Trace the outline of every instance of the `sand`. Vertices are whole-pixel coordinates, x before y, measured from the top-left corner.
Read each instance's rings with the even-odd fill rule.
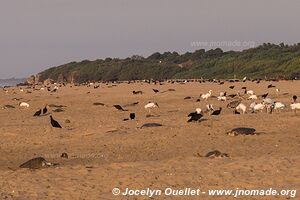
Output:
[[[218,96],[220,91],[225,91],[229,94],[242,91],[241,87],[246,86],[257,94],[269,92],[269,96],[290,106],[292,94],[300,96],[300,81],[283,81],[271,83],[281,89],[278,96],[274,88],[266,89],[270,82],[262,82],[258,84],[250,82],[219,85],[215,83],[197,83],[153,85],[137,83],[133,84],[122,83],[115,86],[103,84],[97,89],[84,86],[62,87],[55,93],[40,90],[26,89],[22,92],[17,88],[9,88],[7,93],[0,91],[0,106],[8,104],[16,106],[16,109],[0,109],[0,199],[92,199],[231,199],[235,199],[231,196],[210,196],[206,194],[194,197],[188,196],[155,196],[151,198],[147,196],[113,196],[112,189],[117,187],[123,192],[126,188],[139,189],[192,188],[207,192],[211,189],[270,189],[300,189],[300,110],[297,116],[289,108],[279,113],[248,113],[244,115],[234,115],[226,106],[229,101],[221,102],[212,97],[207,101],[195,102],[200,94],[212,89],[213,95]],[[207,120],[199,123],[187,123],[187,115],[198,107],[204,109],[207,103],[213,104],[215,108],[224,107],[223,112],[218,116],[204,115]],[[51,114],[62,125],[62,129],[51,128],[49,116],[33,117],[35,112],[47,104],[65,105],[65,112]],[[28,160],[40,156],[51,162],[59,163],[59,166],[39,170],[21,169],[18,166]],[[229,137],[225,131],[241,126],[255,128],[260,135]],[[160,107],[151,112],[155,117],[146,118],[147,112],[143,106],[149,101],[156,101]],[[209,158],[201,157],[213,149],[229,154],[229,158]],[[238,199],[288,199],[288,196],[242,197]],[[137,106],[123,107],[130,111],[119,111],[114,108],[114,104],[124,105],[139,102]],[[163,127],[137,128],[148,122],[162,123]],[[30,103],[30,108],[21,108],[17,105],[21,100]],[[136,120],[123,121],[124,118],[129,118],[129,112],[136,112]],[[161,91],[176,90],[156,94],[152,91],[152,87]],[[64,151],[70,156],[67,160],[59,157]],[[133,90],[142,90],[144,94],[132,95]],[[105,106],[94,106],[95,102],[104,102]],[[244,103],[249,106],[252,101],[245,99]],[[229,85],[236,85],[233,90],[229,89]],[[19,101],[12,100],[13,98],[23,98]],[[190,95],[191,99],[183,100]],[[298,193],[294,199],[300,198]]]

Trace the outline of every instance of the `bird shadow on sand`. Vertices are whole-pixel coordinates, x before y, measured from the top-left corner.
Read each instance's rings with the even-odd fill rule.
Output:
[[[161,116],[159,115],[148,114],[147,113],[146,118],[159,118]]]
[[[120,135],[127,135],[130,133],[124,130],[114,129],[115,130],[110,130],[105,132],[105,134],[109,136]]]

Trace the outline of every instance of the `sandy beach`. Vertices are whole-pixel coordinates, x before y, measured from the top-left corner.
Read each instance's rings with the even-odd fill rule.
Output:
[[[167,188],[185,189],[192,188],[207,192],[213,189],[275,189],[300,190],[300,112],[296,115],[289,107],[293,95],[300,97],[300,81],[262,82],[258,84],[249,81],[234,83],[225,82],[224,86],[216,83],[198,83],[174,84],[168,83],[157,85],[143,83],[125,84],[94,84],[101,86],[97,89],[85,86],[60,87],[55,93],[44,90],[25,89],[22,93],[19,88],[8,88],[7,92],[0,90],[0,106],[12,105],[16,108],[0,109],[0,199],[32,200],[37,199],[83,199],[87,200],[124,199],[234,199],[232,196],[210,196],[206,193],[199,196],[133,196],[113,195],[112,190],[118,187],[122,193],[126,188],[140,190],[149,188],[163,190]],[[267,113],[263,112],[236,115],[226,106],[230,100],[223,102],[213,98],[196,102],[200,94],[207,93],[211,88],[213,96],[218,96],[221,91],[227,91],[228,94],[243,93],[243,85],[259,94],[268,92],[270,97],[285,104],[288,107],[280,112]],[[223,107],[222,113],[217,116],[204,115],[205,120],[193,123],[187,123],[189,113],[198,108],[204,110],[207,103],[213,104],[215,108]],[[62,129],[54,129],[50,123],[50,114],[38,117],[32,117],[35,112],[47,104],[63,105],[64,112],[52,112],[53,117],[62,125]],[[19,168],[19,165],[30,159],[41,155],[48,161],[59,164],[58,166],[35,170]],[[254,135],[230,137],[225,132],[237,127],[252,127],[262,134]],[[261,197],[241,196],[235,199],[292,199],[290,196],[262,196]],[[215,149],[230,155],[223,158],[207,158],[203,156]],[[143,106],[150,101],[156,101],[160,107],[151,111],[152,117],[145,117],[149,113]],[[162,123],[161,127],[138,128],[149,122]],[[132,112],[136,114],[135,120],[122,121]],[[18,106],[19,102],[26,102],[31,106],[25,109]],[[120,111],[112,106],[118,104],[129,111]],[[281,90],[277,95],[275,88],[266,88],[271,83]],[[143,94],[132,95],[133,90],[142,90]],[[64,151],[70,157],[66,160],[60,157]],[[248,107],[253,100],[244,100],[243,103]],[[155,93],[151,90],[156,88],[161,92]],[[234,85],[235,89],[229,89],[229,85]],[[97,102],[105,105],[92,105]],[[129,105],[137,101],[138,105]],[[190,99],[183,99],[189,95]],[[299,194],[294,198],[299,198]]]

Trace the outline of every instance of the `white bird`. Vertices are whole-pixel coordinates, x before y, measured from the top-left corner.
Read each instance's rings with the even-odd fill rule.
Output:
[[[221,96],[219,97],[225,96],[226,92],[220,92],[219,96]]]
[[[280,89],[278,88],[276,88],[277,97],[279,95]]]
[[[242,110],[243,114],[245,114],[245,113],[247,109],[247,108],[244,104],[240,103],[236,108],[236,110]]]
[[[281,110],[285,108],[285,105],[283,103],[279,102],[275,102],[274,106],[274,110],[278,110],[281,109]]]
[[[262,111],[265,107],[265,105],[261,103],[257,104],[256,104],[253,109],[255,111],[261,110],[259,111],[263,112]]]
[[[212,104],[208,104],[206,105],[207,111],[213,111],[214,109]]]
[[[252,102],[249,107],[249,110],[254,111],[254,108],[256,104],[256,102]]]
[[[21,102],[19,105],[20,107],[24,107],[29,108],[29,104],[25,102]]]
[[[212,92],[212,90],[209,90],[209,92],[205,94],[203,94],[202,93],[201,98],[206,100],[211,96]]]
[[[250,100],[254,100],[259,99],[256,97],[258,96],[253,94],[249,96],[248,99]]]
[[[218,95],[217,100],[222,101],[226,101],[227,100],[226,96],[219,96]]]
[[[201,114],[202,110],[201,108],[196,108],[196,112],[197,114]]]
[[[159,108],[158,104],[155,102],[150,102],[144,106],[145,109],[149,109],[148,110],[150,114],[151,109],[155,108]]]
[[[300,110],[300,103],[293,103],[291,104],[290,105],[291,109],[294,110],[295,114],[296,112],[296,110]]]
[[[252,90],[247,90],[247,93],[249,96],[254,95],[254,91]]]
[[[245,77],[244,76],[243,81],[246,81],[247,79],[247,77]]]
[[[263,100],[263,104],[273,104],[276,102],[272,99],[270,98],[266,98],[264,99]]]

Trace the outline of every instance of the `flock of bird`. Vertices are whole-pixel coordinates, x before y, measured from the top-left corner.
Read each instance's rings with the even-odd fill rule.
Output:
[[[249,90],[244,86],[240,88],[244,92],[240,92],[228,94],[228,92],[224,91],[219,92],[219,96],[214,96],[212,90],[210,90],[206,93],[200,94],[198,99],[195,101],[200,102],[200,101],[209,102],[212,98],[222,102],[230,101],[225,108],[232,109],[234,114],[244,114],[248,112],[254,113],[260,111],[266,110],[266,112],[271,113],[274,111],[279,111],[288,107],[285,104],[274,99],[268,97],[269,91],[261,95],[257,95],[253,90]],[[208,113],[210,115],[220,115],[223,109],[221,106],[217,109],[214,108],[213,104],[208,103],[203,111],[201,108],[196,108],[195,111],[188,114],[189,118],[187,122],[200,121],[203,117],[204,113]],[[293,94],[292,99],[292,103],[290,104],[290,108],[295,111],[300,109],[300,103],[297,102],[297,96]],[[149,102],[143,107],[148,111],[150,115],[152,109],[159,108],[158,102]],[[36,117],[48,114],[48,104],[42,109],[37,110],[33,116]],[[57,92],[59,89],[59,87],[66,86],[65,84],[61,85],[55,85],[53,89],[49,86],[45,86],[40,88],[40,90],[45,90],[46,87],[48,92]],[[50,124],[55,128],[62,128],[59,122],[55,120],[51,113],[50,118]],[[276,93],[278,97],[280,89],[270,83],[267,87],[267,89],[276,88]],[[137,114],[133,113],[130,113],[129,118],[125,118],[124,121],[130,120],[134,120]],[[161,91],[153,88],[153,93],[163,93],[169,91],[175,91],[174,89],[170,89],[166,91]],[[30,105],[26,102],[20,102],[18,106],[28,108]],[[117,110],[124,111],[128,111],[120,105],[113,105]],[[132,91],[132,95],[142,95],[144,92],[140,90],[138,91]],[[90,83],[86,85],[89,87],[94,86],[94,90],[95,89],[99,88],[99,85],[94,85],[94,83]],[[248,106],[242,101],[253,101]],[[63,111],[60,107],[53,111],[56,112],[61,112]],[[237,87],[234,85],[227,87],[231,90]],[[225,81],[218,81],[218,85],[223,85]],[[94,105],[105,105],[102,103],[94,103]],[[20,92],[24,92],[24,88],[20,88]],[[183,99],[191,99],[191,97],[186,97]],[[160,86],[164,83],[159,82]],[[187,83],[189,81],[185,81],[183,84]],[[136,101],[133,105],[138,104]],[[260,83],[259,79],[256,83]],[[245,79],[242,80],[245,82]]]
[[[267,92],[261,95],[257,95],[254,90],[250,90],[244,86],[238,89],[243,91],[229,94],[229,92],[221,91],[218,96],[213,95],[213,90],[210,90],[206,93],[200,94],[196,101],[197,102],[205,102],[206,105],[204,109],[197,107],[194,112],[189,113],[187,116],[187,122],[200,122],[204,120],[204,115],[213,116],[219,115],[223,112],[225,105],[227,109],[232,110],[233,114],[241,114],[261,112],[264,110],[269,113],[289,108],[285,104],[269,97],[270,92],[268,89],[272,88],[276,88],[276,95],[279,97],[280,89],[270,83],[267,87]],[[52,117],[52,112],[63,112],[63,106],[58,106],[53,104],[51,105],[46,105],[33,113],[33,117],[36,117],[50,115],[50,125],[54,128],[61,129],[63,128],[59,122]],[[240,127],[233,130],[227,134],[230,135],[235,136],[239,134],[249,135],[254,133],[256,129]],[[297,95],[291,95],[290,109],[296,113],[296,110],[300,110],[300,105]],[[50,164],[46,162],[44,158],[39,157],[27,162],[19,167],[24,167],[31,166],[31,163],[37,162],[44,166],[49,166]],[[143,108],[149,112],[147,116],[151,116],[151,111],[154,109],[161,109],[157,102],[149,101]],[[60,85],[55,85],[54,88],[47,86],[40,87],[39,90],[43,90],[47,89],[48,92],[58,92],[60,87],[67,86],[64,84]],[[124,109],[123,107],[139,105],[139,101],[134,103],[121,106],[117,104],[111,106],[120,111],[129,111],[128,109]],[[222,103],[226,102],[226,104],[222,107],[215,109],[213,103],[212,105],[213,99]],[[139,128],[162,126],[160,123],[146,123]],[[227,156],[218,151],[214,151],[207,154],[207,157],[216,156]],[[124,121],[132,120],[136,119],[136,113],[130,111],[129,118],[122,119]],[[154,94],[167,92],[170,91],[176,91],[173,89],[169,89],[165,91],[161,91],[153,88],[152,90]],[[18,106],[25,108],[29,108],[30,106],[28,102],[20,102]],[[144,95],[143,91],[139,90],[137,91],[132,91],[132,95]],[[99,85],[94,85],[94,83],[90,83],[86,85],[89,87],[94,86],[94,89],[99,88]],[[228,87],[231,92],[238,86],[232,85]],[[99,106],[97,105],[105,106],[105,104],[96,102],[92,105]],[[5,105],[4,108],[15,108],[11,105]],[[224,81],[217,81],[218,85],[223,85]],[[20,88],[20,92],[25,92],[25,88]],[[185,97],[184,100],[193,99],[192,97]],[[184,84],[189,81],[183,81],[179,84]],[[51,110],[50,107],[56,107],[56,110]],[[158,82],[161,86],[164,83]],[[22,100],[16,98],[13,100]],[[2,89],[6,92],[9,90]],[[31,93],[28,89],[27,93]],[[67,155],[63,155],[63,157],[67,157]],[[243,80],[244,83],[247,80]],[[256,82],[260,84],[260,81]],[[113,85],[109,87],[115,86]]]
[[[242,112],[244,115],[249,110],[252,114],[253,113],[258,111],[263,112],[264,109],[266,112],[271,113],[276,110],[277,111],[283,110],[288,107],[283,103],[271,98],[268,98],[269,93],[268,92],[264,94],[260,95],[256,95],[253,90],[247,90],[247,87],[243,86],[241,89],[245,91],[242,94],[238,92],[234,94],[227,95],[227,92],[220,92],[218,97],[212,95],[212,90],[209,90],[208,93],[202,94],[200,96],[203,100],[207,101],[211,98],[215,98],[219,101],[223,101],[224,102],[230,99],[233,100],[228,103],[226,107],[233,110],[233,114],[239,114]],[[196,112],[192,112],[187,116],[192,118],[187,122],[197,121],[203,117],[201,108],[196,108]],[[291,110],[293,110],[296,114],[296,110],[300,110],[300,103],[297,102],[297,95],[292,95],[292,101],[290,105]],[[206,104],[206,112],[211,111],[211,115],[218,115],[222,112],[222,107],[215,111],[212,104]],[[241,101],[254,100],[249,106],[247,111],[247,106]],[[271,84],[267,86],[267,89],[277,87]],[[277,97],[278,96],[280,89],[276,88]],[[228,88],[233,89],[236,87],[233,85]],[[257,102],[260,97],[262,101]],[[198,98],[197,101],[201,101]]]

